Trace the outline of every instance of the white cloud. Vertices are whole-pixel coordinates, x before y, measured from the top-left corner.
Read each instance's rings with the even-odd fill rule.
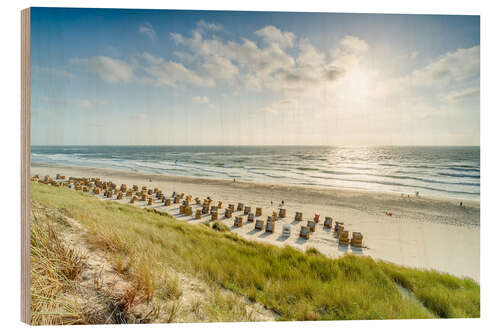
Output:
[[[219,31],[223,29],[222,25],[217,23],[213,23],[207,22],[203,20],[201,20],[197,22],[197,26],[202,30],[211,31]]]
[[[174,51],[173,54],[176,57],[180,60],[185,62],[186,63],[191,63],[195,60],[195,56],[192,55],[188,53],[179,51]]]
[[[183,43],[184,41],[184,39],[182,35],[178,33],[170,33],[170,35],[174,40],[177,43]]]
[[[208,104],[209,102],[209,98],[206,96],[196,96],[192,98],[192,100],[193,102],[199,104]]]
[[[295,35],[290,32],[283,31],[273,26],[267,26],[254,32],[264,43],[261,48],[256,41],[243,38],[241,42],[227,41],[217,37],[206,38],[198,31],[194,30],[190,38],[173,32],[171,36],[180,47],[185,47],[190,53],[183,51],[177,51],[176,55],[182,60],[189,60],[190,64],[198,65],[200,75],[206,75],[217,80],[232,81],[236,78],[240,78],[242,83],[247,89],[255,91],[262,91],[266,89],[285,92],[307,94],[321,85],[329,85],[337,81],[347,72],[359,66],[359,61],[363,53],[369,49],[368,44],[357,36],[345,36],[331,54],[319,51],[306,39],[301,40],[299,46],[295,44]]]
[[[98,105],[104,105],[108,102],[104,100],[96,100],[92,101],[88,99],[60,98],[53,98],[45,96],[39,97],[39,101],[50,104],[50,105],[54,106],[58,105],[66,107],[71,107],[83,109],[90,109]]]
[[[443,85],[468,79],[472,77],[478,77],[480,69],[480,50],[478,45],[467,49],[458,49],[455,51],[446,53],[428,65],[423,68],[413,72],[410,79],[414,85],[425,85],[437,87],[437,85]]]
[[[153,26],[150,22],[145,22],[144,24],[139,26],[138,31],[146,35],[152,40],[156,40],[156,36],[157,36]]]
[[[298,101],[293,99],[285,99],[273,103],[260,109],[261,112],[277,114],[277,113],[281,113],[293,111],[297,111],[298,107]]]
[[[31,67],[32,71],[33,71],[50,75],[54,75],[59,77],[72,79],[75,78],[75,75],[63,69],[54,68],[50,67],[44,67],[40,66],[34,65]]]
[[[255,42],[245,39],[240,43],[230,41],[226,42],[216,38],[206,39],[198,32],[194,31],[191,38],[186,38],[179,34],[173,33],[171,35],[177,43],[186,47],[196,55],[202,63],[206,62],[215,56],[232,61],[241,67],[251,72],[258,72],[257,75],[264,75],[284,67],[289,66],[294,64],[293,57],[287,54],[276,44],[272,44],[265,48],[259,48]]]
[[[462,102],[463,101],[475,98],[479,98],[480,94],[480,90],[479,87],[470,87],[472,88],[468,88],[449,92],[445,97],[445,101],[452,103]]]
[[[349,36],[345,36],[341,41],[341,44],[344,50],[354,53],[360,53],[365,52],[367,51],[369,47],[367,43],[363,40],[358,37],[347,35]]]
[[[149,77],[155,84],[160,85],[176,86],[179,84],[189,84],[197,86],[203,86],[210,87],[215,85],[213,79],[204,77],[194,71],[187,68],[182,64],[174,61],[167,61],[169,62],[164,62],[158,65],[153,65],[145,67],[144,70],[150,77]]]
[[[326,64],[326,56],[324,53],[317,51],[311,43],[306,39],[300,41],[299,45],[299,49],[300,53],[297,57],[297,65],[314,66],[320,66]]]
[[[157,65],[162,63],[163,61],[164,60],[160,57],[156,57],[147,52],[143,52],[141,55],[144,60],[146,60],[147,63]]]
[[[108,82],[115,83],[128,82],[132,81],[133,77],[133,70],[129,64],[121,60],[112,58],[105,56],[96,56],[89,59],[72,59],[70,63],[77,64],[81,64],[86,65],[88,69],[95,72],[102,79]]]
[[[231,81],[239,75],[239,70],[229,59],[218,56],[213,56],[208,58],[207,62],[203,63],[203,67],[207,72],[208,74],[217,79]]]
[[[278,44],[281,48],[285,49],[290,48],[294,46],[295,36],[292,32],[283,32],[279,29],[274,26],[267,26],[255,32],[259,36],[265,41],[270,44]]]

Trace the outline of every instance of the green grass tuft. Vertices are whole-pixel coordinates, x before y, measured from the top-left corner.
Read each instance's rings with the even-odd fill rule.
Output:
[[[217,221],[212,224],[212,229],[219,232],[226,232],[230,231],[229,227],[228,227],[224,224],[218,221]]]

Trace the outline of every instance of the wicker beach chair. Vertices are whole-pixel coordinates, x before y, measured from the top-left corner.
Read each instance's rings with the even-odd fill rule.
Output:
[[[244,215],[248,215],[250,213],[251,209],[251,207],[247,206],[245,206],[244,209]]]
[[[303,216],[302,212],[296,212],[295,217],[295,221],[299,221],[299,222],[303,220]]]
[[[266,224],[265,232],[274,233],[275,227],[275,221],[272,219],[273,218],[268,216],[268,218]]]
[[[201,219],[201,213],[202,215],[201,210],[202,209],[197,209],[196,211],[195,218],[197,219]]]
[[[286,209],[282,208],[280,208],[279,213],[279,217],[281,218],[285,218],[286,216]]]
[[[171,200],[169,197],[167,200],[166,198],[164,205],[166,206],[170,206],[171,204]]]
[[[291,225],[289,224],[285,224],[283,225],[282,234],[283,236],[287,236],[287,237],[291,235]]]
[[[272,214],[272,219],[275,223],[277,221],[278,213],[273,211]]]
[[[149,196],[147,205],[153,205],[154,200],[152,199],[154,198],[150,197]]]
[[[229,204],[228,206],[228,210],[229,208],[233,213],[235,210],[235,205],[233,204]]]
[[[247,218],[247,222],[253,223],[254,221],[254,213],[249,213]]]
[[[242,211],[244,207],[244,204],[242,203],[238,203],[237,207],[237,211]]]
[[[255,214],[257,217],[262,216],[262,209],[261,207],[257,207],[256,209],[256,213]]]
[[[310,232],[315,232],[315,228],[316,224],[314,221],[315,220],[308,220],[307,224],[308,228],[309,226]]]
[[[331,217],[325,217],[324,224],[324,226],[330,229],[332,228],[333,220],[333,218]]]
[[[301,226],[300,233],[299,232],[299,237],[306,239],[309,239],[310,235],[310,231],[308,227],[306,226]]]
[[[358,247],[362,247],[363,235],[359,232],[353,232],[352,235],[351,242],[351,246]]]
[[[343,230],[338,232],[338,241],[340,245],[343,245],[348,246],[349,244],[349,232],[345,230]]]
[[[314,218],[314,222],[316,223],[319,223],[320,215],[319,214],[315,214]]]
[[[254,229],[257,230],[262,230],[264,227],[264,221],[259,219],[257,219],[255,223],[255,225]]]
[[[243,223],[243,218],[240,216],[236,216],[234,220],[234,226],[237,227],[242,227]]]
[[[211,213],[211,220],[213,221],[217,221],[218,219],[218,212],[219,211],[215,210]]]

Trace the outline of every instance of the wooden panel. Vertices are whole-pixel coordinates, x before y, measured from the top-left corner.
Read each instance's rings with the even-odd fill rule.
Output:
[[[21,322],[30,323],[30,225],[30,147],[31,143],[30,138],[30,60],[30,8],[21,11]]]

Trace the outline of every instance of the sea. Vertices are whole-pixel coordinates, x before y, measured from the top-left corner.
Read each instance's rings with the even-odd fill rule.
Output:
[[[442,196],[476,200],[480,199],[480,147],[407,147],[339,147],[317,146],[31,146],[31,162],[45,164],[92,167],[130,171],[144,173],[227,179],[336,188],[345,188],[400,193],[413,195],[417,192],[422,195]]]

